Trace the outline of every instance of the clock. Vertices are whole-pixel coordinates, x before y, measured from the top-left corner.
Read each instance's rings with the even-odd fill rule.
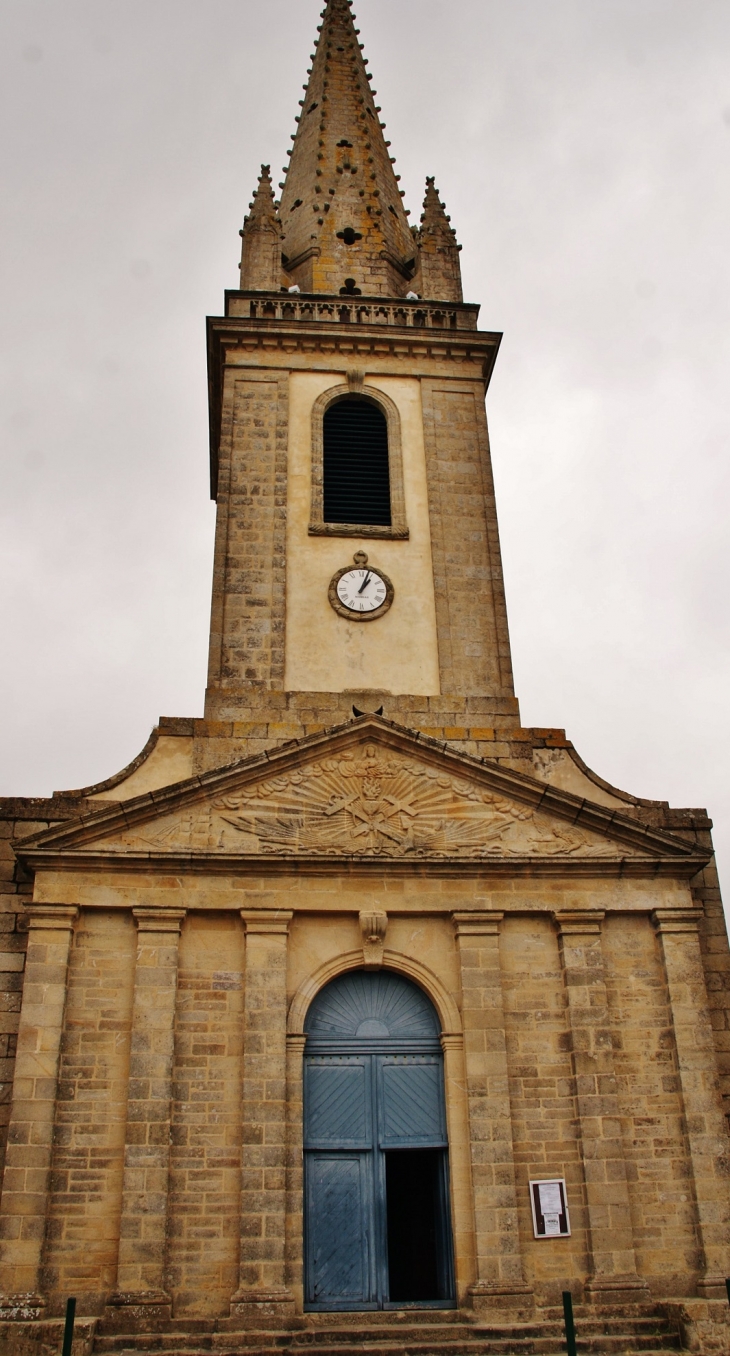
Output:
[[[381,570],[368,566],[368,555],[359,550],[354,557],[354,566],[346,566],[334,575],[329,585],[328,596],[330,604],[339,615],[351,621],[370,621],[381,617],[391,606],[394,596],[394,588],[389,578]]]

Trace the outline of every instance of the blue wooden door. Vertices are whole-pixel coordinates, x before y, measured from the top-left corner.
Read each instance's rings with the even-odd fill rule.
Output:
[[[429,1158],[428,1169],[438,1186],[441,1236],[437,1279],[432,1284],[439,1296],[427,1294],[426,1302],[449,1302],[452,1294],[443,1069],[436,1014],[426,996],[411,983],[388,973],[357,972],[339,979],[322,992],[310,1009],[304,1074],[305,1222],[306,1306],[310,1309],[370,1309],[391,1305],[390,1288],[395,1273],[388,1257],[388,1242],[404,1239],[388,1218],[388,1190],[393,1198],[404,1151],[422,1151]],[[399,1201],[408,1203],[408,1192],[401,1172]]]
[[[370,1179],[373,1155],[309,1151],[306,1157],[306,1196],[308,1204],[307,1270],[310,1281],[308,1296],[312,1304],[325,1308],[375,1307],[375,1288],[371,1281],[373,1189]]]
[[[367,1054],[308,1055],[305,1067],[305,1196],[307,1212],[306,1245],[307,1297],[311,1305],[322,1308],[377,1307],[377,1289],[374,1271],[373,1235],[374,1231],[372,1060]]]

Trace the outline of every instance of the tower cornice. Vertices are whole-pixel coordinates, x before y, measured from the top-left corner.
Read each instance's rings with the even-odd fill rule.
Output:
[[[303,294],[292,297],[286,293],[226,292],[226,316],[207,318],[210,443],[211,497],[216,498],[224,373],[226,368],[263,366],[287,370],[366,368],[370,376],[413,374],[479,383],[486,393],[501,341],[501,333],[476,330],[479,306],[467,303],[449,304],[389,301],[382,298],[357,298],[356,306],[345,304],[344,299]],[[350,314],[347,320],[340,318],[343,312]]]

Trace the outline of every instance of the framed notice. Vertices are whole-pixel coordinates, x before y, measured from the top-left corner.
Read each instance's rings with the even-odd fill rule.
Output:
[[[551,1179],[541,1181],[533,1181],[529,1183],[534,1232],[535,1238],[565,1237],[571,1234],[567,1202],[565,1179]]]

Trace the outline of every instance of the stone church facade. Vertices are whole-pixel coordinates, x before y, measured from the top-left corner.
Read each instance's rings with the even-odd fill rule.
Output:
[[[518,1350],[553,1350],[560,1291],[573,1291],[586,1332],[624,1323],[624,1351],[673,1348],[730,1352],[724,1280],[730,1269],[728,946],[706,813],[644,800],[610,786],[585,765],[562,730],[522,728],[514,691],[484,399],[501,337],[478,327],[478,306],[463,301],[457,239],[431,179],[419,228],[410,227],[348,0],[327,0],[279,201],[265,166],[242,232],[241,284],[208,323],[212,490],[218,509],[205,718],[162,718],[138,759],[104,783],[77,791],[0,803],[3,1172],[0,1208],[0,1338],[7,1353],[54,1350],[66,1296],[78,1297],[78,1353],[183,1342],[192,1350],[249,1348],[361,1332],[366,1321],[398,1350],[393,1325],[427,1350],[488,1350],[501,1333]]]

